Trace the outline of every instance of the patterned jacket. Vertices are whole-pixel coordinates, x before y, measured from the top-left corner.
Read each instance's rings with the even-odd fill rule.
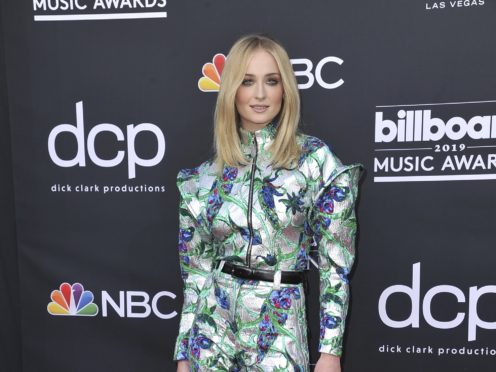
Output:
[[[348,304],[349,289],[347,277],[354,260],[356,227],[355,206],[358,190],[358,182],[363,170],[362,164],[343,165],[325,143],[314,137],[298,133],[297,140],[303,150],[296,167],[292,169],[273,169],[269,163],[270,156],[268,149],[276,134],[276,124],[272,123],[254,133],[241,129],[241,142],[243,151],[252,163],[245,166],[224,168],[222,177],[216,177],[213,161],[207,161],[195,168],[181,170],[176,178],[180,195],[179,218],[179,250],[181,274],[184,281],[184,302],[174,356],[175,360],[185,359],[184,350],[193,320],[198,294],[217,260],[222,259],[236,264],[271,270],[306,270],[310,249],[318,249],[320,286],[320,334],[319,351],[341,356],[343,335]]]

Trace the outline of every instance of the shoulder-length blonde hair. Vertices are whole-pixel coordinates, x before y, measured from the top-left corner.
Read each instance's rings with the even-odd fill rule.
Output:
[[[228,54],[222,74],[220,88],[216,103],[214,118],[214,140],[215,160],[217,172],[222,172],[223,165],[234,166],[245,165],[249,163],[242,153],[239,130],[240,120],[235,105],[235,99],[237,91],[243,81],[250,58],[257,49],[262,49],[272,55],[276,62],[280,72],[283,89],[283,102],[278,117],[277,134],[270,148],[272,166],[278,168],[290,168],[302,152],[296,141],[296,136],[300,119],[300,100],[297,83],[291,63],[287,53],[280,43],[267,36],[258,34],[251,34],[243,37],[235,42]]]

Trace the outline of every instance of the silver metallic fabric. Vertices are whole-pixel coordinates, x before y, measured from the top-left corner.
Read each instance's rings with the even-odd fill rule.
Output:
[[[189,347],[187,354],[192,370],[197,371],[308,371],[309,362],[304,291],[302,284],[296,285],[281,284],[279,290],[274,290],[272,282],[260,281],[251,281],[235,278],[229,274],[218,272],[208,277],[200,293],[196,307],[196,319],[190,332]]]
[[[216,176],[213,161],[207,161],[192,169],[184,169],[179,172],[177,182],[180,193],[179,225],[179,250],[181,273],[184,283],[184,302],[174,356],[175,360],[190,359],[192,370],[242,370],[246,368],[266,370],[308,370],[308,352],[303,290],[300,285],[275,285],[269,282],[240,280],[223,273],[213,273],[216,262],[221,259],[234,264],[269,270],[298,271],[306,269],[310,249],[318,248],[320,287],[320,334],[319,351],[337,355],[342,354],[342,341],[348,304],[349,289],[347,276],[354,262],[356,228],[355,205],[358,192],[358,182],[363,170],[362,164],[343,165],[326,144],[315,137],[299,134],[296,139],[303,150],[297,166],[291,169],[274,169],[270,164],[269,146],[276,136],[277,123],[271,123],[256,132],[250,132],[240,129],[240,139],[243,151],[252,163],[242,167],[224,167],[222,176]]]

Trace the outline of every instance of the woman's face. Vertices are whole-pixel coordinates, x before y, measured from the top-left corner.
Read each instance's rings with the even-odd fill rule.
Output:
[[[244,129],[250,131],[254,131],[265,127],[279,112],[282,105],[283,89],[280,72],[276,62],[272,55],[262,49],[257,49],[253,54],[248,64],[244,79],[241,84],[236,93],[235,104],[241,120],[241,124]]]

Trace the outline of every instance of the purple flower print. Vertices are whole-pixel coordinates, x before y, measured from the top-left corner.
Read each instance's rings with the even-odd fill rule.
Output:
[[[179,243],[178,248],[179,246],[179,250],[182,254],[187,252],[187,245],[186,243],[192,240],[195,229],[194,227],[190,227],[186,229],[179,228],[179,238],[178,236]]]
[[[198,333],[198,326],[194,325],[192,329],[192,334],[190,340],[190,352],[194,357],[195,359],[199,359],[200,355],[201,349],[208,349],[212,346],[212,341],[201,333]]]
[[[320,311],[320,339],[323,340],[325,336],[325,329],[333,329],[337,327],[338,327],[341,322],[341,318],[338,316],[334,316],[327,313],[326,314],[322,308]]]
[[[194,167],[196,168],[188,169],[181,169],[179,173],[179,177],[183,179],[186,179],[194,175],[198,175],[199,174],[199,170],[198,167]]]
[[[319,139],[318,138],[309,136],[307,138],[302,146],[302,152],[299,158],[298,162],[298,166],[301,166],[307,157],[313,152],[319,148],[324,147],[325,143]]]
[[[267,306],[267,303],[264,303],[261,309],[261,313],[262,319],[259,324],[259,334],[257,340],[257,344],[258,348],[257,353],[257,363],[261,362],[279,334],[272,320],[273,318],[279,325],[283,326],[286,322],[288,318],[287,310],[291,307],[291,295],[296,299],[300,298],[299,287],[287,287],[280,290],[276,290],[272,291],[269,297],[269,303],[273,306],[271,307]]]
[[[225,291],[222,289],[216,284],[215,287],[215,295],[217,303],[224,309],[228,310],[230,306],[229,303],[229,299]]]
[[[234,167],[225,167],[223,171],[223,181],[225,182],[232,181],[237,177],[238,173],[238,168]]]

